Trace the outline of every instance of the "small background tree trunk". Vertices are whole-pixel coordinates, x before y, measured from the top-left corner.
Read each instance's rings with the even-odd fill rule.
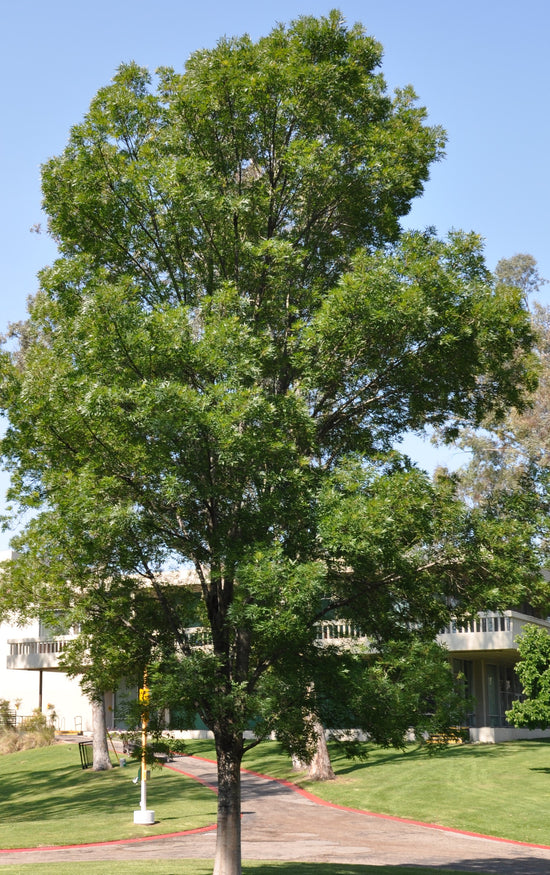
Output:
[[[317,749],[309,765],[308,776],[309,780],[322,781],[331,780],[335,779],[335,775],[331,763],[327,744],[324,730],[320,722],[315,720],[315,728],[317,735]]]
[[[315,731],[317,734],[317,748],[309,765],[308,774],[309,781],[333,781],[336,777],[331,764],[325,735],[325,731],[317,719],[315,722]]]
[[[93,770],[98,771],[111,769],[112,765],[109,754],[107,739],[105,702],[103,694],[99,699],[92,699],[92,709],[93,752]]]
[[[307,769],[308,775],[308,779],[317,781],[332,780],[336,777],[332,767],[324,730],[320,722],[316,719],[312,717],[317,735],[317,744],[315,753],[309,764],[300,759],[297,755],[292,754],[292,766],[295,771],[303,771]]]

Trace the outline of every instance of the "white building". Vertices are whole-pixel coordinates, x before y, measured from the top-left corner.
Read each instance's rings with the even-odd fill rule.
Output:
[[[38,620],[22,627],[0,624],[0,698],[9,700],[11,708],[16,710],[19,718],[31,715],[34,709],[38,708],[45,714],[55,710],[57,728],[66,731],[91,731],[92,725],[91,704],[80,688],[79,680],[70,678],[58,667],[58,659],[65,642],[75,635],[53,637]],[[106,700],[108,728],[113,728],[114,697],[109,693]]]
[[[550,622],[515,611],[509,610],[501,613],[482,613],[464,626],[450,625],[437,638],[448,649],[455,671],[463,673],[468,694],[475,698],[475,709],[469,717],[470,736],[473,741],[495,742],[521,738],[549,737],[550,731],[517,730],[506,723],[505,713],[522,690],[514,670],[518,657],[516,639],[526,624],[535,624],[550,631]],[[54,636],[38,620],[23,627],[0,624],[0,699],[6,699],[24,717],[38,707],[45,713],[55,709],[58,728],[65,731],[91,731],[91,704],[81,691],[78,678],[71,679],[59,669],[58,658],[65,644],[76,632],[66,636]],[[319,639],[344,642],[356,637],[356,630],[348,623],[329,621],[319,626]],[[106,699],[108,728],[114,728],[117,702],[116,693],[108,693]],[[182,583],[192,584],[189,573],[183,573]]]
[[[527,624],[536,625],[550,632],[550,622],[516,611],[508,610],[501,613],[481,613],[472,621],[461,626],[454,623],[448,626],[438,637],[439,642],[447,648],[451,656],[454,670],[465,676],[467,692],[475,698],[475,709],[469,720],[471,741],[496,742],[522,738],[550,737],[550,731],[517,729],[507,724],[505,714],[510,708],[513,701],[521,696],[522,688],[514,669],[518,656],[516,639]]]

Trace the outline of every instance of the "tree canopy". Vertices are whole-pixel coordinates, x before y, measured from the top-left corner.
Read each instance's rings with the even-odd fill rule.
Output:
[[[152,587],[157,572],[171,563],[193,565],[203,597],[193,619],[153,587],[174,642],[180,698],[200,711],[216,738],[220,792],[215,875],[236,875],[240,870],[239,768],[244,748],[243,732],[252,718],[297,737],[311,712],[312,680],[322,685],[321,665],[334,654],[315,645],[319,622],[337,616],[351,619],[383,649],[385,644],[430,639],[450,614],[501,599],[502,577],[521,590],[534,574],[526,536],[497,515],[476,512],[455,498],[449,478],[434,483],[391,450],[403,433],[437,423],[447,435],[523,404],[524,390],[534,387],[533,333],[520,289],[495,281],[484,264],[479,236],[457,232],[442,240],[433,231],[402,233],[399,224],[443,150],[444,134],[429,124],[410,87],[388,96],[380,70],[381,48],[359,25],[348,28],[337,11],[324,18],[303,17],[259,40],[229,38],[191,56],[182,75],[163,68],[154,77],[134,64],[121,66],[111,85],[99,91],[83,121],[72,128],[66,150],[43,167],[44,204],[60,257],[43,271],[18,350],[3,352],[1,404],[10,424],[1,445],[16,502],[38,514],[16,542],[23,553],[77,570],[56,578],[72,597],[90,596],[93,568],[104,581],[134,574],[135,588]],[[193,648],[190,620],[209,626],[212,648]]]

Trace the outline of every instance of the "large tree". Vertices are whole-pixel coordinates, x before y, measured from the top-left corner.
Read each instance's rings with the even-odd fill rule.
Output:
[[[427,125],[410,87],[388,96],[380,71],[381,47],[358,26],[347,28],[337,12],[323,19],[302,18],[255,42],[244,36],[191,55],[183,74],[162,68],[155,79],[134,64],[121,67],[112,84],[98,92],[84,120],[72,129],[66,150],[43,168],[44,205],[61,255],[42,274],[19,350],[3,354],[1,403],[11,422],[2,445],[17,502],[66,521],[72,545],[83,543],[82,562],[139,575],[153,587],[154,573],[172,561],[192,564],[201,585],[203,621],[210,629],[211,647],[194,647],[187,620],[163,603],[179,655],[177,675],[182,700],[199,710],[215,737],[220,781],[215,875],[240,873],[240,765],[245,745],[243,732],[252,720],[305,727],[312,710],[318,662],[328,654],[315,644],[317,623],[327,617],[351,618],[382,650],[384,642],[431,638],[452,611],[473,608],[490,587],[496,602],[504,569],[521,588],[524,564],[510,561],[510,547],[493,518],[479,516],[455,500],[448,480],[435,484],[387,451],[407,431],[438,424],[452,436],[459,426],[522,404],[522,392],[533,383],[530,352],[533,336],[520,291],[492,281],[476,235],[455,233],[443,242],[430,232],[401,235],[399,223],[442,150],[443,133]]]

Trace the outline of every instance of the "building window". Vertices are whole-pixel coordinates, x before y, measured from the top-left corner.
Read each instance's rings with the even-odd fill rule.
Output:
[[[498,665],[487,665],[487,688],[488,718],[490,727],[501,727],[509,725],[506,720],[506,713],[511,707],[514,700],[522,699],[522,688],[513,666]]]

